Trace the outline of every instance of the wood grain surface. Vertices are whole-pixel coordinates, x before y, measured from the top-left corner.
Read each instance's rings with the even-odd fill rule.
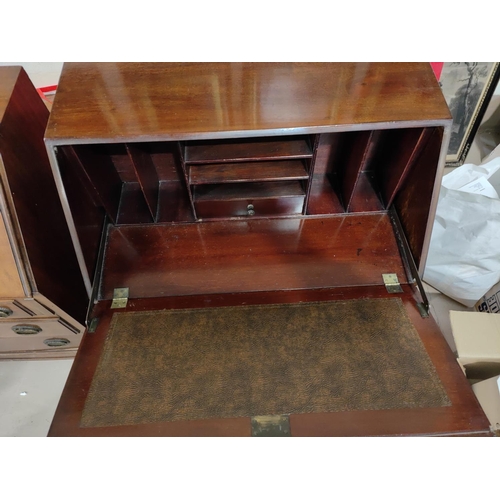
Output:
[[[413,168],[409,169],[398,192],[394,198],[394,204],[396,208],[413,256],[418,268],[422,257],[425,252],[424,245],[427,223],[430,217],[434,215],[430,211],[431,203],[433,196],[433,190],[436,179],[443,132],[442,128],[435,128],[430,135],[421,149],[412,161],[414,162]]]
[[[190,182],[192,185],[201,184],[224,183],[233,182],[250,182],[300,179],[304,180],[308,179],[308,174],[301,160],[290,160],[286,161],[251,162],[233,163],[228,163],[204,165],[194,165],[190,166]]]
[[[367,125],[376,123],[428,121],[447,121],[451,117],[429,63],[67,63],[63,68],[47,131],[47,139],[58,143],[135,141],[153,139],[191,139],[273,135],[328,132],[344,125]]]
[[[111,300],[114,288],[129,287],[131,297],[156,297],[217,293],[373,285],[382,285],[382,273],[396,273],[403,284],[406,278],[391,224],[386,213],[369,215],[347,215],[327,218],[265,219],[214,221],[198,224],[187,224],[114,227],[110,229],[104,264],[101,298]]]

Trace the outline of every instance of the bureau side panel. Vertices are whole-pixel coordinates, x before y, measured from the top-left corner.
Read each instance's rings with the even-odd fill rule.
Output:
[[[394,199],[394,203],[400,218],[404,231],[417,266],[422,273],[431,231],[440,184],[442,165],[440,158],[443,142],[443,128],[436,127],[427,142],[404,181],[399,192]]]

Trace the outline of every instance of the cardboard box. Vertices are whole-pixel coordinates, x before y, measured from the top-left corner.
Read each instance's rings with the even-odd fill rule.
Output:
[[[467,377],[472,384],[472,388],[478,400],[490,423],[493,432],[500,437],[500,315],[494,314],[485,314],[481,312],[461,311],[450,311],[450,318],[453,335],[457,349],[458,361]]]
[[[493,287],[475,304],[474,309],[479,312],[500,313],[500,283],[498,283]]]
[[[494,432],[499,436],[500,430],[500,376],[496,376],[472,385],[472,388],[487,417]]]
[[[458,361],[464,370],[468,379],[473,380],[485,380],[500,374],[500,315],[466,311],[450,311],[451,328],[457,349]]]

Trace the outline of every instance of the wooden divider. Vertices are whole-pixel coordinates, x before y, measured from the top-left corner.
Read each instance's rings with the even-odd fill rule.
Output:
[[[413,128],[415,129],[397,129],[388,131],[384,134],[383,143],[380,156],[377,158],[376,173],[379,187],[385,208],[389,208],[393,202],[395,197],[426,143],[433,129]]]
[[[92,197],[102,206],[113,223],[117,221],[119,205],[121,196],[122,182],[117,172],[109,155],[105,154],[104,146],[98,146],[78,145],[64,148],[68,154],[68,158],[75,166],[79,171],[83,179],[87,178],[86,186],[92,193]]]
[[[77,174],[96,205],[103,207],[113,224],[136,224],[170,222],[191,222],[200,217],[219,218],[246,217],[251,210],[257,216],[287,215],[304,213],[310,215],[375,212],[387,210],[403,188],[408,192],[407,179],[427,175],[420,158],[436,128],[412,128],[356,131],[303,136],[203,141],[117,144],[112,146],[100,145],[63,146],[68,161],[74,164]],[[266,197],[270,202],[257,201]]]
[[[140,145],[134,144],[127,144],[126,149],[129,157],[138,182],[150,213],[154,221],[157,222],[157,217],[159,194],[159,179],[150,154],[145,151]]]

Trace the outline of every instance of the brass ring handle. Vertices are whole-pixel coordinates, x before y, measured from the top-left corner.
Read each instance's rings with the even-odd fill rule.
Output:
[[[28,325],[18,324],[20,325],[15,325],[11,328],[16,334],[23,335],[34,335],[39,333],[42,332],[42,328],[36,325]]]
[[[14,313],[13,312],[9,307],[4,306],[0,306],[0,318],[5,318],[10,316]]]
[[[46,345],[50,347],[63,347],[71,343],[70,342],[69,340],[64,338],[52,338],[50,339],[46,339],[42,342]]]

